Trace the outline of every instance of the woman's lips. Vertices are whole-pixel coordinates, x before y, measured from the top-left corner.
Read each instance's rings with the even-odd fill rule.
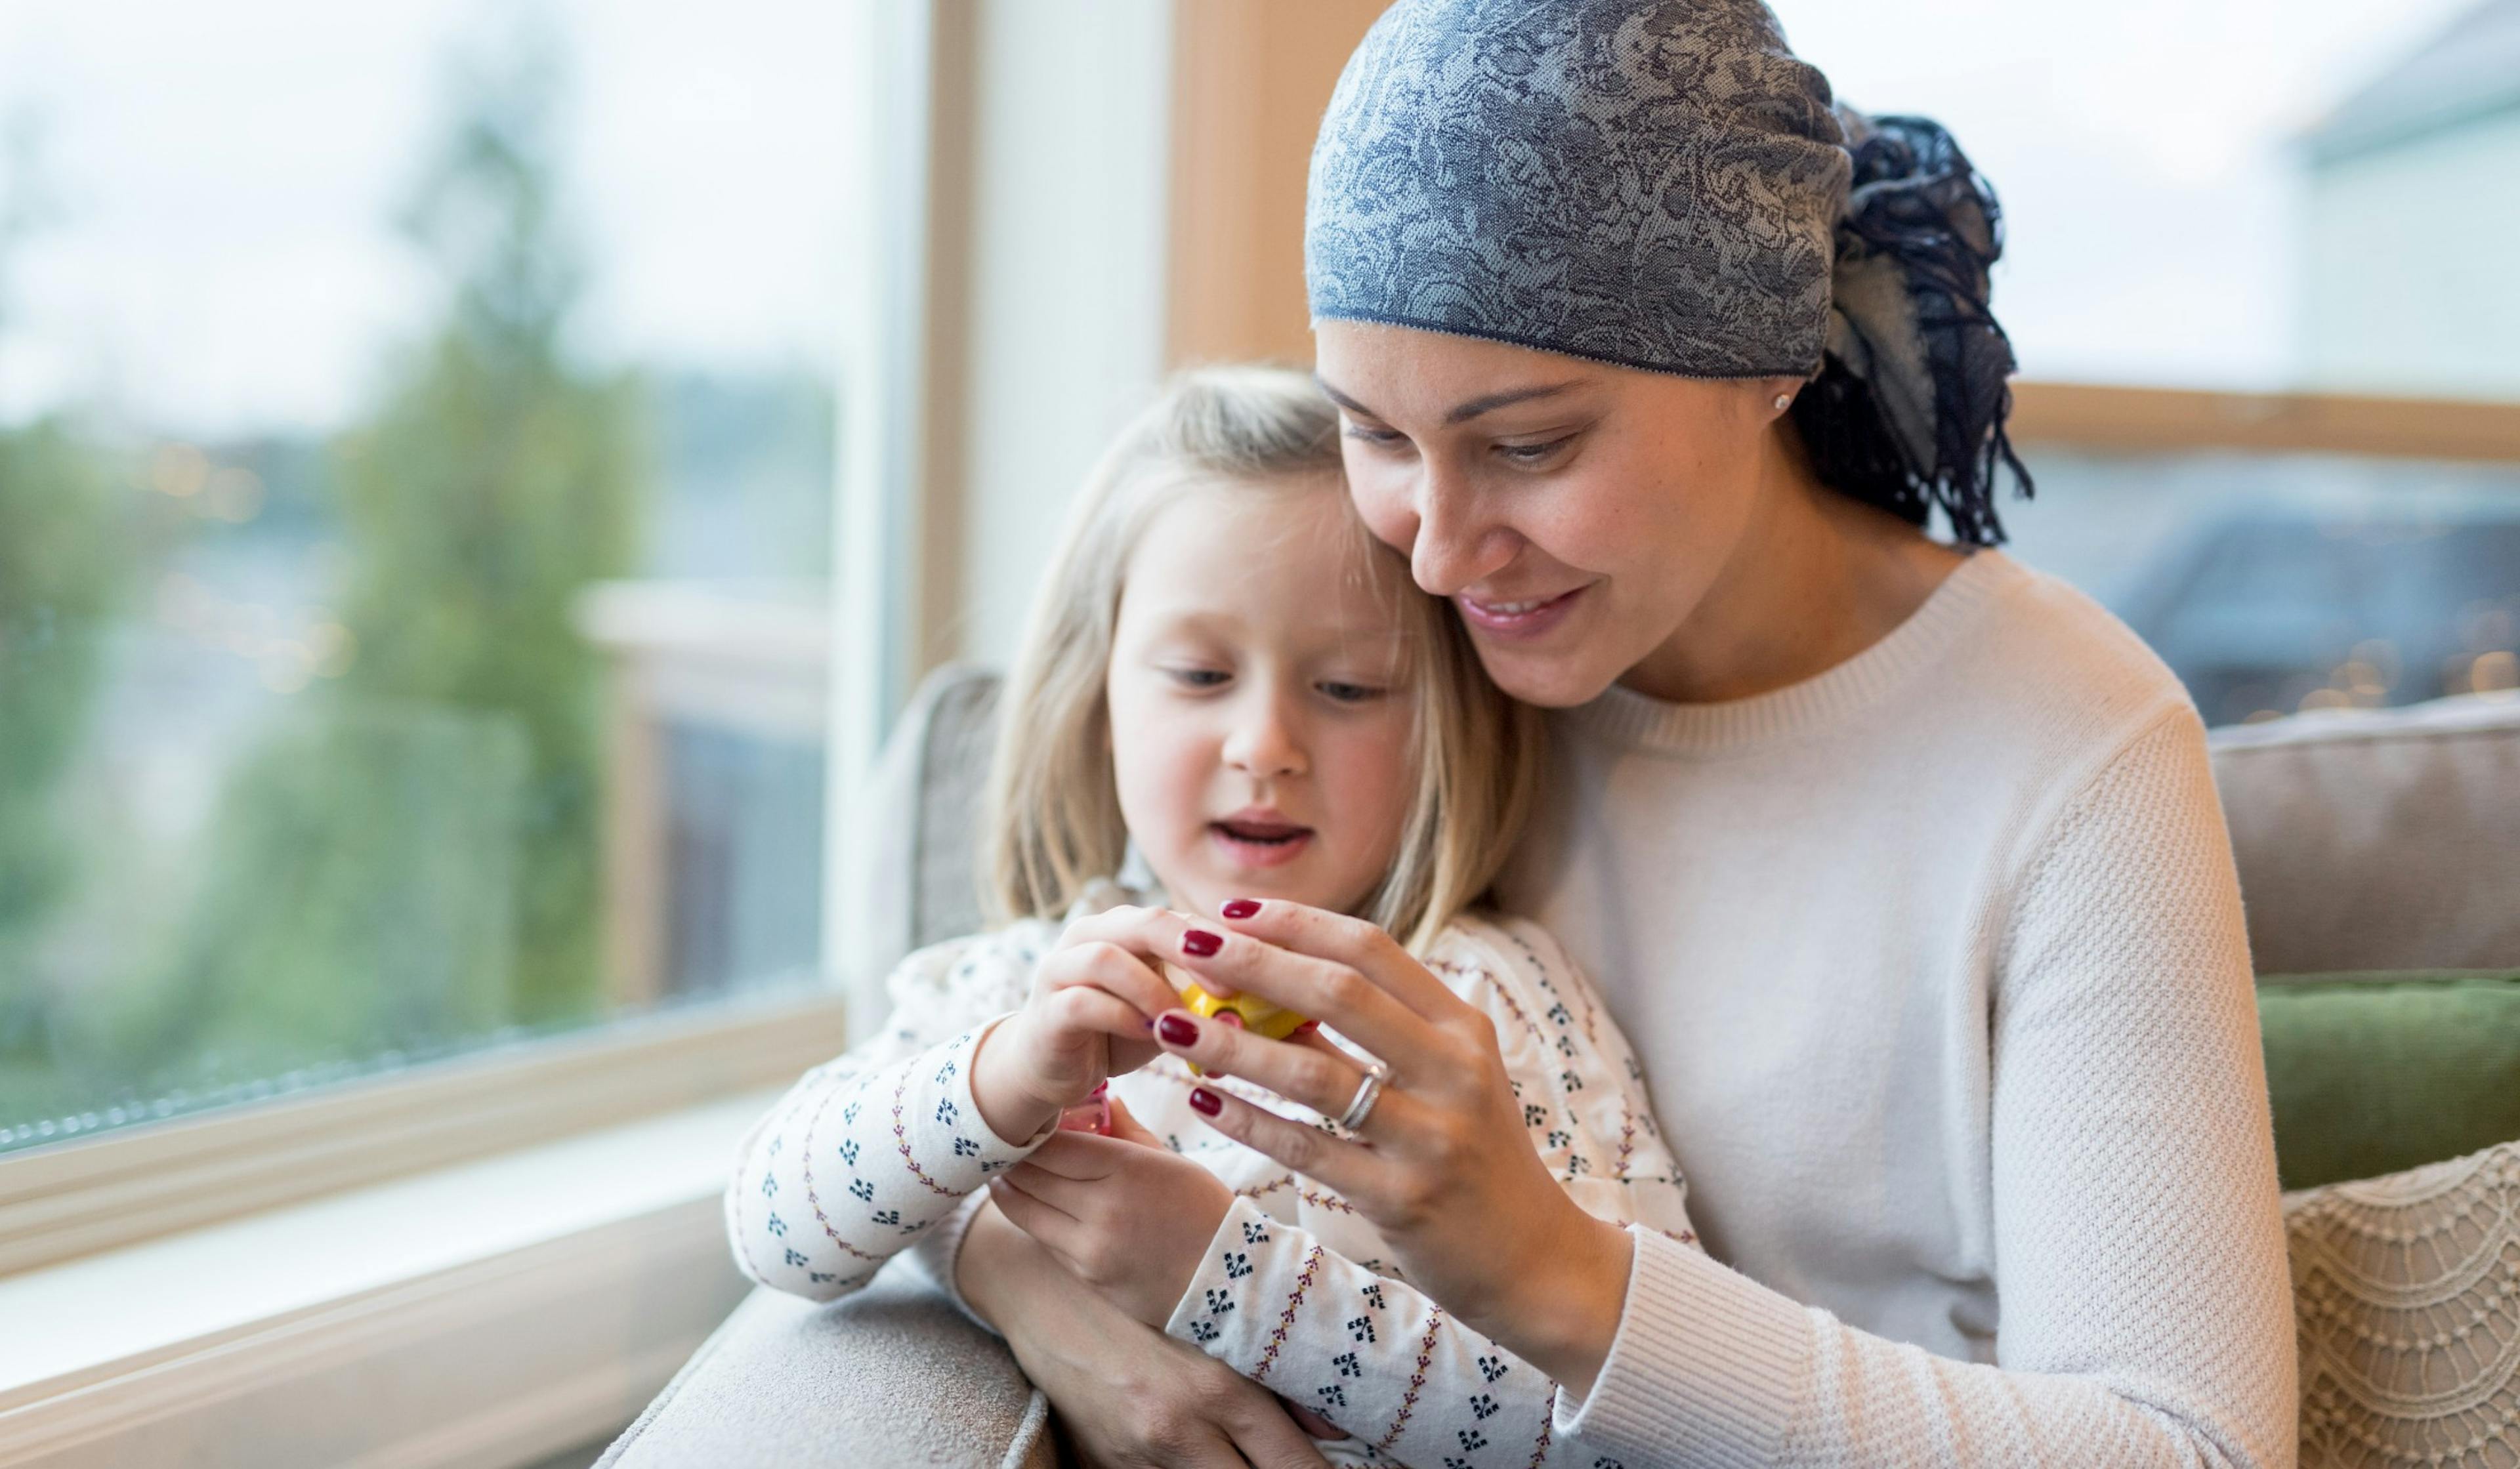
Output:
[[[1541,637],[1563,621],[1583,594],[1591,589],[1589,584],[1552,597],[1512,601],[1484,601],[1458,594],[1453,599],[1465,622],[1477,631],[1499,639],[1520,640]]]
[[[1251,868],[1273,868],[1292,861],[1308,848],[1314,834],[1312,828],[1282,823],[1261,823],[1228,820],[1209,824],[1210,835],[1234,863]]]

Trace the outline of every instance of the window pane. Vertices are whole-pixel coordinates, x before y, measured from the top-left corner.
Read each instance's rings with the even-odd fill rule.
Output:
[[[1779,0],[1776,7],[1796,49],[1827,72],[1843,100],[1871,112],[1921,112],[1944,122],[2000,192],[2009,231],[2005,260],[1997,267],[1995,304],[2031,378],[2251,388],[2296,386],[2453,396],[2520,397],[2520,300],[2494,242],[2520,230],[2520,10],[2500,0],[2301,0],[2275,8],[2257,0],[2153,0],[2106,7],[2019,4],[2002,0]]]
[[[2015,556],[2077,583],[2121,615],[2184,680],[2209,725],[2234,723],[2322,708],[2373,707],[2467,693],[2508,696],[2520,683],[2520,466],[2479,467],[2309,456],[2179,455],[2098,456],[2033,449],[2027,455],[2037,481],[2037,499],[2008,515]]]
[[[832,83],[849,8],[748,0],[695,13],[650,0],[486,7],[464,0],[250,0],[207,10],[157,0],[22,0],[0,10],[0,1150],[600,1020],[629,1008],[807,979],[817,967],[837,298],[852,112]]]

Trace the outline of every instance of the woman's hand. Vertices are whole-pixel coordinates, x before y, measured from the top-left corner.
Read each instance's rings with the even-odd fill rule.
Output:
[[[965,1298],[1005,1334],[1024,1373],[1046,1395],[1084,1461],[1101,1469],[1328,1469],[1282,1401],[1214,1359],[1127,1317],[1094,1289],[1068,1275],[1045,1248],[988,1205],[974,1219],[964,1242],[957,1273]]]
[[[1389,1078],[1353,1141],[1268,1112],[1211,1087],[1194,1091],[1190,1101],[1217,1129],[1340,1193],[1379,1229],[1417,1286],[1580,1395],[1588,1393],[1615,1335],[1625,1297],[1632,1249],[1624,1229],[1584,1213],[1555,1182],[1530,1145],[1492,1022],[1368,921],[1282,901],[1237,900],[1212,928],[1167,913],[1144,916],[1130,943],[1193,972],[1215,994],[1245,991],[1317,1019],[1387,1065]],[[1211,1072],[1251,1081],[1335,1120],[1347,1112],[1367,1075],[1362,1065],[1324,1042],[1276,1042],[1174,1008],[1159,1016],[1155,1036],[1162,1046]]]
[[[1059,1133],[1014,1169],[990,1180],[997,1209],[1043,1245],[1070,1271],[1144,1324],[1161,1330],[1194,1277],[1201,1256],[1232,1207],[1233,1191],[1206,1169],[1168,1150],[1115,1100],[1111,1104],[1112,1135],[1077,1132]]]
[[[971,1091],[985,1123],[1003,1139],[1013,1144],[1034,1136],[1066,1107],[1080,1104],[1110,1075],[1134,1070],[1156,1054],[1148,1037],[1153,1017],[1180,1001],[1161,975],[1160,962],[1114,940],[1129,940],[1144,927],[1148,910],[1121,908],[1071,922],[1042,964],[1025,1004],[989,1030],[972,1056]]]

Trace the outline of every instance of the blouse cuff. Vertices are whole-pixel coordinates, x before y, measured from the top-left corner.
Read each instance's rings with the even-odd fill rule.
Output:
[[[1611,1348],[1590,1395],[1580,1402],[1560,1387],[1552,1415],[1557,1433],[1639,1463],[1668,1462],[1748,1469],[1776,1462],[1809,1373],[1813,1331],[1805,1308],[1655,1230],[1632,1226],[1633,1260],[1625,1306]]]
[[[1268,1290],[1299,1275],[1303,1261],[1282,1262],[1278,1257],[1306,1237],[1271,1218],[1248,1198],[1237,1197],[1201,1254],[1201,1261],[1163,1328],[1168,1336],[1194,1346],[1249,1376],[1256,1366],[1264,1376],[1286,1333],[1281,1324],[1272,1336],[1259,1294],[1243,1283]],[[1246,1295],[1252,1310],[1239,1310]]]

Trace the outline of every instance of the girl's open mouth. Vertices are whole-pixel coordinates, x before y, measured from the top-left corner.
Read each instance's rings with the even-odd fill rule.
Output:
[[[1257,868],[1274,867],[1292,860],[1310,845],[1314,828],[1282,822],[1231,819],[1209,824],[1210,834],[1238,865]]]

